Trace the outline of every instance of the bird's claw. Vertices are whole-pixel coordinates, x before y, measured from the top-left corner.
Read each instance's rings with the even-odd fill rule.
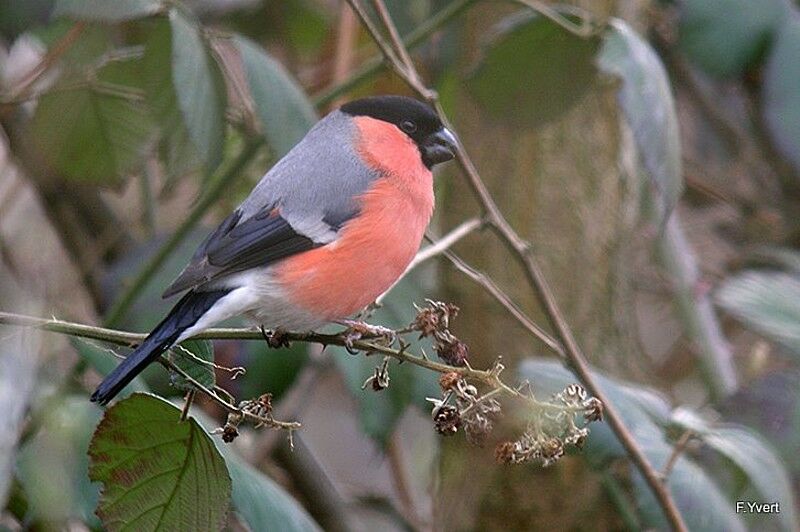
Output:
[[[348,320],[342,323],[348,327],[344,334],[344,345],[350,354],[357,354],[358,350],[353,347],[354,342],[364,339],[372,339],[386,345],[390,345],[394,343],[396,339],[396,334],[394,330],[382,326],[369,324],[362,321],[352,321]]]
[[[280,327],[270,331],[266,331],[263,326],[260,329],[263,337],[269,347],[275,349],[286,347],[290,347],[290,344],[287,332]]]

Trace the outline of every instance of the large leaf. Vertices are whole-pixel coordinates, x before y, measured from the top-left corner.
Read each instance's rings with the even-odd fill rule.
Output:
[[[235,36],[234,42],[240,54],[252,98],[266,138],[276,157],[281,157],[291,149],[306,133],[317,120],[316,113],[302,90],[280,63],[271,58],[261,47],[241,36]]]
[[[116,22],[153,15],[162,9],[163,3],[159,0],[57,0],[52,16],[66,16],[80,19],[109,22]]]
[[[193,418],[180,422],[180,409],[153,395],[137,393],[109,408],[97,429],[90,446],[90,479],[104,483],[97,513],[108,530],[200,530],[219,529],[223,526],[230,501],[231,481],[224,461],[211,439]]]
[[[202,161],[191,138],[179,106],[172,73],[172,33],[169,21],[165,18],[159,18],[154,21],[147,34],[143,64],[143,75],[144,85],[154,118],[161,129],[160,145],[168,182],[202,167]]]
[[[140,101],[142,94],[135,81],[139,76],[139,61],[124,61],[111,64],[99,72],[98,81],[74,88],[61,87],[41,97],[31,126],[32,137],[46,156],[49,163],[68,177],[77,181],[108,185],[116,185],[141,164],[143,147],[151,132],[151,126],[146,109]]]
[[[793,164],[796,171],[800,173],[800,60],[800,9],[795,8],[787,16],[776,36],[764,72],[763,96],[762,100],[767,129],[778,151]]]
[[[748,271],[737,276],[727,279],[717,293],[717,300],[721,306],[741,320],[748,326],[783,345],[796,355],[800,356],[800,277],[778,272],[764,272]]]
[[[621,20],[613,19],[604,38],[603,46],[598,57],[598,65],[604,72],[619,77],[622,82],[618,94],[618,99],[626,121],[632,132],[638,153],[648,181],[646,189],[653,191],[651,202],[656,222],[660,223],[676,204],[683,190],[679,132],[675,106],[667,74],[658,56],[646,41]]]
[[[228,455],[228,463],[233,481],[233,500],[236,512],[243,521],[253,530],[279,530],[289,532],[315,532],[321,530],[318,526],[303,508],[272,480],[239,458],[232,458]]]
[[[692,411],[684,408],[677,408],[673,414],[673,422],[683,428],[692,430],[704,443],[730,460],[744,473],[760,496],[760,503],[769,503],[778,502],[781,512],[774,516],[762,516],[761,530],[776,520],[780,520],[785,530],[794,530],[797,524],[791,484],[784,465],[765,441],[746,428],[734,425],[712,425]]]
[[[621,382],[594,372],[594,377],[607,396],[615,405],[622,420],[655,468],[661,471],[673,452],[673,444],[665,436],[665,428],[669,421],[669,404],[656,393],[650,390]],[[690,530],[745,530],[745,525],[737,514],[731,500],[700,465],[682,455],[675,463],[667,484]],[[529,379],[536,394],[543,399],[578,379],[558,362],[528,359],[520,367],[520,373],[523,378]],[[586,458],[593,467],[605,471],[611,461],[628,455],[606,423],[593,424],[584,451]],[[641,475],[637,471],[634,475],[635,494],[645,525],[659,529],[669,529],[660,508]]]
[[[710,74],[721,77],[732,77],[740,74],[757,60],[764,49],[772,32],[780,22],[785,7],[783,0],[759,0],[757,7],[751,0],[682,0],[681,5],[681,15],[679,27],[679,46],[691,60]]]
[[[221,78],[211,58],[197,23],[178,9],[172,9],[169,14],[172,33],[172,75],[178,102],[191,138],[197,151],[204,156],[209,169],[215,168],[221,160],[225,127],[224,116],[224,102]]]
[[[488,112],[499,118],[521,126],[532,127],[556,118],[573,106],[592,84],[596,74],[594,58],[600,44],[598,37],[580,38],[545,17],[539,16],[528,9],[508,17],[494,28],[493,35],[484,52],[483,57],[467,83],[467,88]]]
[[[93,513],[97,503],[99,490],[89,482],[87,475],[89,463],[86,453],[93,430],[101,415],[100,407],[88,402],[85,396],[47,398],[53,406],[44,409],[40,430],[20,450],[17,456],[17,476],[24,491],[28,504],[27,519],[66,526],[68,519],[79,519],[95,528],[99,523]]]

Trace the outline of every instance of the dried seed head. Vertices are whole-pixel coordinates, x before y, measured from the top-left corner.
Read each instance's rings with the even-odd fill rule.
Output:
[[[584,417],[587,422],[602,421],[603,417],[603,403],[598,399],[594,397],[591,397],[582,403],[585,410]]]
[[[371,384],[373,391],[381,391],[387,388],[389,379],[383,380],[376,376],[377,377],[372,379]]]
[[[580,407],[587,396],[586,390],[580,384],[574,383],[569,385],[561,391],[554,395],[553,399],[571,407]]]
[[[575,383],[565,387],[564,392],[565,396],[571,399],[573,398],[579,401],[585,401],[587,393],[585,389],[579,384]]]
[[[420,309],[412,324],[412,328],[420,332],[420,337],[427,337],[433,335],[439,328],[439,316],[432,308],[425,308]]]
[[[234,441],[239,435],[238,429],[235,425],[231,424],[227,424],[223,427],[222,434],[222,439],[224,443],[230,443]]]
[[[543,465],[546,466],[550,465],[563,456],[564,452],[564,446],[562,441],[559,438],[553,437],[542,442],[540,449],[541,456],[543,460]]]
[[[461,424],[461,421],[458,409],[450,405],[444,405],[433,409],[433,418],[436,431],[440,434],[447,436],[455,434]]]
[[[439,357],[446,362],[454,366],[463,366],[468,357],[468,346],[463,342],[450,334],[448,338],[444,338],[434,343],[434,349]]]
[[[509,441],[505,441],[498,444],[495,449],[495,460],[499,463],[506,463],[504,464],[512,463],[515,459],[516,450],[516,446],[515,442]]]
[[[459,381],[461,380],[461,376],[455,372],[448,372],[441,375],[439,379],[439,384],[443,391],[454,389]]]
[[[411,325],[412,328],[420,332],[420,337],[425,337],[448,331],[450,319],[457,315],[459,308],[453,304],[428,300],[428,306],[423,308],[418,308],[418,312],[413,323]]]
[[[569,445],[573,445],[579,449],[582,449],[587,437],[589,433],[589,430],[585,428],[575,428],[564,438],[564,443]]]

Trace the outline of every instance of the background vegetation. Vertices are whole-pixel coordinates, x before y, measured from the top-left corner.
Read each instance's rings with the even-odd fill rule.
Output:
[[[11,0],[0,3],[0,126],[0,404],[6,419],[0,435],[0,526],[5,528],[146,529],[406,529],[485,530],[669,528],[664,497],[673,500],[685,525],[694,530],[796,530],[800,476],[800,70],[800,6],[788,0],[609,0],[568,2],[451,0],[390,1],[387,8],[419,71],[409,68],[381,22],[380,1],[362,4],[394,57],[391,69],[349,4],[324,0]],[[443,396],[434,371],[392,361],[388,389],[361,389],[381,361],[302,341],[271,351],[260,340],[224,339],[189,342],[171,356],[172,373],[156,365],[128,388],[139,392],[105,412],[88,402],[88,394],[138,336],[80,331],[74,322],[138,332],[150,329],[170,306],[158,296],[201,240],[320,116],[346,99],[381,93],[419,94],[432,87],[465,147],[460,166],[451,163],[436,177],[437,209],[431,231],[453,246],[420,265],[392,291],[369,321],[397,329],[410,323],[427,298],[452,302],[461,309],[450,330],[468,345],[471,367],[490,368],[502,357],[504,381],[514,386],[527,380],[535,397],[545,399],[577,381],[594,391],[575,361],[588,358],[589,372],[646,462],[665,479],[661,497],[613,423],[594,423],[582,450],[572,449],[554,464],[496,464],[493,448],[530,430],[530,404],[508,405],[483,446],[435,433],[428,398]],[[272,404],[245,403],[251,413],[302,423],[291,452],[286,430],[238,425],[239,438],[227,445],[214,430],[233,421],[224,408],[269,392]],[[531,281],[526,242],[565,319],[560,324]],[[190,381],[207,389],[222,386],[215,402],[199,393],[186,421],[179,423]],[[736,500],[780,504],[779,514],[737,514]],[[470,159],[500,214],[476,193]],[[408,350],[434,354],[427,338]],[[577,341],[577,360],[566,342],[571,330]],[[213,371],[195,359],[213,359],[221,367]],[[71,323],[26,321],[21,314]]]

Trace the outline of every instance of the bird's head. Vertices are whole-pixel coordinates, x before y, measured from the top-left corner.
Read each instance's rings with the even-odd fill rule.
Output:
[[[364,116],[387,122],[395,126],[412,140],[418,147],[422,161],[429,169],[436,164],[453,159],[456,153],[458,142],[454,134],[444,126],[438,116],[431,107],[415,99],[403,96],[385,95],[364,98],[352,101],[342,106],[341,111],[353,117]]]

